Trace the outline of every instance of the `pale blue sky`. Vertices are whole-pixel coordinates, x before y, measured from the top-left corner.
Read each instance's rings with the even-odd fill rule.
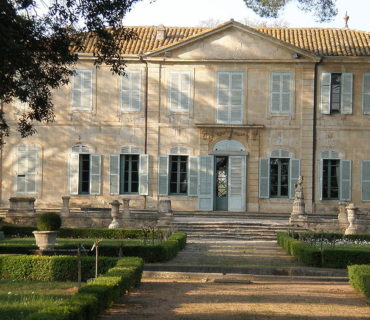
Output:
[[[134,5],[132,10],[126,17],[124,23],[129,26],[140,25],[156,25],[163,24],[169,26],[199,26],[201,21],[212,19],[223,22],[230,20],[231,18],[244,23],[246,18],[250,21],[255,21],[259,18],[249,9],[245,5],[243,0],[157,0],[151,4],[151,0],[144,0]],[[299,11],[295,5],[289,5],[283,13],[280,18],[287,23],[289,27],[323,27],[342,28],[344,25],[343,17],[347,9],[349,17],[349,27],[352,29],[370,31],[370,0],[337,0],[338,11],[338,15],[332,22],[324,24],[316,23],[313,17],[306,13]]]

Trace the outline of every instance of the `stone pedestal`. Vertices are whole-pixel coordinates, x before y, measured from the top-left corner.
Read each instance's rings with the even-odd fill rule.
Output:
[[[131,212],[130,209],[129,202],[130,204],[130,199],[126,198],[121,199],[123,200],[123,215],[124,219],[129,219],[130,217]]]
[[[338,207],[338,221],[341,232],[345,232],[349,225],[347,214],[347,210],[346,208],[348,204],[349,203],[343,202],[339,202]]]
[[[9,199],[10,203],[10,207],[8,211],[7,216],[31,216],[35,215],[36,211],[34,207],[34,204],[36,199],[32,197],[12,197]]]
[[[159,213],[162,213],[166,215],[171,215],[172,217],[172,213],[171,200],[159,200],[159,204],[158,209]]]
[[[345,235],[358,234],[360,234],[362,230],[361,226],[358,222],[358,208],[352,203],[351,203],[346,207],[347,211],[347,214],[349,225],[347,229],[345,231]]]
[[[112,219],[113,219],[108,228],[111,229],[120,228],[122,227],[120,222],[119,221],[119,208],[121,204],[118,200],[115,200],[109,204],[113,207],[111,209],[111,213]]]
[[[70,210],[69,206],[70,198],[69,196],[64,196],[62,197],[63,205],[60,212],[61,212],[61,216],[66,217],[68,217],[70,214]]]

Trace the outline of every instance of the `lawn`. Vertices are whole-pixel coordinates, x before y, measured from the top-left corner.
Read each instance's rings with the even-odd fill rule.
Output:
[[[52,282],[30,281],[17,281],[0,279],[0,320],[21,320],[26,319],[28,315],[36,311],[49,306],[58,304],[70,296],[77,292],[77,283],[73,282]]]

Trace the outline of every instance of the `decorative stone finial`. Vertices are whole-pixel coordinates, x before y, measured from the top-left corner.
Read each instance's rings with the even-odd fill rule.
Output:
[[[346,10],[345,16],[343,18],[345,21],[345,28],[348,29],[348,27],[349,29],[348,24],[349,17]]]

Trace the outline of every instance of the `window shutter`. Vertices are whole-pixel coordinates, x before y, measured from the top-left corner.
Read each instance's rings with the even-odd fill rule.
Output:
[[[120,174],[120,155],[118,154],[111,154],[110,157],[110,194],[117,195],[119,194]]]
[[[19,146],[17,152],[17,160],[16,181],[16,187],[17,193],[26,193],[27,191],[26,182],[27,182],[26,178],[27,172],[27,156],[28,152],[26,148],[23,146]]]
[[[323,114],[330,114],[330,102],[331,82],[331,73],[327,73],[325,72],[321,74],[321,103],[320,107],[322,115]]]
[[[291,113],[292,95],[292,73],[283,73],[281,77],[282,79],[282,86],[281,108],[281,112],[287,114]]]
[[[241,73],[231,73],[230,97],[230,122],[233,124],[237,124],[242,123],[243,113],[243,74]]]
[[[76,70],[76,74],[74,75],[72,95],[72,108],[75,109],[87,110],[92,108],[92,70]]]
[[[363,95],[362,99],[363,107],[363,114],[370,114],[370,73],[364,73],[363,76]]]
[[[271,99],[270,104],[270,109],[271,113],[279,113],[281,109],[281,101],[280,96],[281,88],[281,79],[280,74],[276,73],[271,73],[270,76],[270,95]]]
[[[245,192],[246,184],[246,156],[229,156],[229,170],[228,174],[229,178],[228,185],[229,192],[228,193],[228,211],[245,211],[245,198],[246,190]]]
[[[139,177],[139,194],[142,195],[148,195],[149,179],[149,155],[147,154],[141,154],[139,160],[140,158]]]
[[[101,193],[101,155],[92,155],[94,154],[90,155],[90,194],[93,195],[97,195]]]
[[[159,195],[168,195],[168,174],[169,160],[168,156],[160,156],[159,159],[158,181],[158,189]]]
[[[213,209],[214,181],[213,177],[214,173],[214,157],[209,155],[204,156],[199,156],[199,178],[198,182],[199,186],[198,191],[199,189],[198,200],[198,206],[199,210],[206,211],[212,211]]]
[[[198,194],[198,156],[189,156],[189,165],[188,182],[189,180],[188,189],[188,195],[191,196],[197,196]]]
[[[295,197],[295,185],[298,181],[300,174],[300,159],[290,159],[289,185],[289,197],[290,199],[294,199]]]
[[[39,164],[39,150],[29,145],[20,145],[17,149],[16,172],[16,193],[36,193],[37,189],[37,183]]]
[[[351,73],[342,73],[341,80],[341,108],[342,114],[352,114],[352,101],[353,81],[353,74]]]
[[[230,110],[230,95],[229,97],[230,91],[230,73],[226,72],[219,72],[218,75],[217,101],[217,122],[220,123],[229,123],[230,121],[229,108]]]
[[[126,111],[140,111],[141,103],[141,75],[140,71],[126,71],[126,76],[121,76],[121,110]]]
[[[260,168],[259,187],[259,194],[260,198],[269,198],[270,192],[270,159],[268,158],[260,158],[260,163],[259,170]]]
[[[189,111],[190,101],[191,81],[191,77],[190,72],[186,71],[180,72],[173,72],[169,73],[169,102],[170,108],[169,106],[170,111],[175,112],[185,112]]]
[[[362,161],[361,174],[361,182],[362,186],[361,191],[361,200],[364,201],[370,201],[370,160],[364,160]]]
[[[322,200],[323,200],[323,163],[324,159],[322,157],[320,160],[320,171],[319,175],[320,173],[319,180],[319,199]]]
[[[69,154],[69,190],[71,195],[76,195],[78,194],[79,184],[79,153],[77,153],[73,152]]]
[[[27,165],[27,171],[26,178],[27,184],[26,189],[27,193],[36,193],[36,181],[37,177],[38,159],[38,152],[35,150],[28,150],[27,159],[28,164]]]
[[[180,100],[179,98],[180,103],[180,107],[181,111],[187,112],[189,110],[190,102],[190,87],[191,81],[190,76],[190,72],[181,72],[180,77],[180,89],[181,87],[180,94]]]
[[[340,200],[345,201],[350,201],[351,199],[351,160],[341,160],[340,163]]]

